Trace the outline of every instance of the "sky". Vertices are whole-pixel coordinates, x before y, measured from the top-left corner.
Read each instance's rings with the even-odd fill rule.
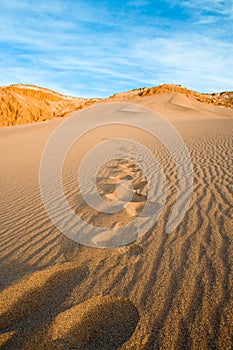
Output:
[[[199,92],[212,92],[233,90],[233,0],[111,0],[53,0],[0,0],[0,85],[21,84],[32,84],[46,87],[65,94],[83,97],[106,97],[115,93],[142,87],[149,87],[167,83],[179,84]]]

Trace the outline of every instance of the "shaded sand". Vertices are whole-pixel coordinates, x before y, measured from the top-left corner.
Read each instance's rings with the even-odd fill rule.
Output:
[[[116,349],[126,341],[133,333],[137,325],[139,318],[139,314],[137,308],[127,299],[104,296],[106,297],[94,297],[60,314],[55,318],[50,331],[52,340],[65,342],[70,346],[77,347],[77,338],[79,341],[79,348],[88,349],[88,348],[99,349]]]
[[[120,213],[110,214],[97,213],[83,202],[77,187],[77,169],[84,154],[98,142],[115,137],[127,137],[139,141],[153,152],[162,165],[167,181],[167,202],[160,218],[150,231],[135,242],[125,247],[110,249],[100,249],[81,246],[65,237],[55,228],[45,212],[39,191],[39,164],[43,148],[52,132],[63,121],[59,119],[40,124],[0,129],[1,165],[0,171],[1,185],[0,210],[1,233],[0,242],[1,282],[0,322],[1,328],[0,340],[2,349],[152,349],[231,349],[233,316],[232,289],[232,144],[233,110],[203,104],[178,93],[148,96],[134,100],[158,111],[168,118],[181,134],[189,149],[194,171],[193,195],[189,209],[180,225],[169,236],[165,232],[166,222],[176,199],[177,189],[177,173],[170,155],[165,148],[150,136],[136,128],[110,126],[89,132],[73,146],[65,162],[63,172],[65,193],[71,206],[83,219],[101,227],[117,227],[125,224],[136,217],[144,205],[148,190],[145,176],[136,165],[124,160],[107,164],[100,171],[97,178],[97,186],[100,194],[110,201],[117,197],[115,185],[119,180],[130,180],[134,189],[133,202]],[[62,220],[65,214],[57,208],[57,214]],[[127,195],[127,189],[121,188],[121,196]]]

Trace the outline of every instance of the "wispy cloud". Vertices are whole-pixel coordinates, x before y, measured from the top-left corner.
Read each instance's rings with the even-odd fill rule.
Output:
[[[146,0],[130,0],[132,1],[128,1],[127,5],[129,6],[133,6],[134,8],[134,6],[139,7],[143,6],[148,5],[148,1]]]
[[[233,4],[232,0],[173,0],[169,2],[174,5],[174,4],[188,8],[197,10],[199,12],[207,11],[220,14],[223,14],[230,17],[233,15]]]
[[[69,0],[41,1],[37,4],[28,0],[7,0],[0,3],[0,85],[15,83],[29,83],[41,85],[66,93],[82,96],[105,96],[120,91],[142,86],[151,86],[166,82],[179,83],[200,91],[211,91],[232,89],[232,60],[233,46],[229,31],[229,22],[221,20],[223,16],[230,17],[221,1],[203,1],[201,9],[200,1],[185,1],[159,2],[156,7],[153,0],[110,1],[73,1]],[[232,1],[226,1],[229,9]],[[212,10],[204,14],[211,6],[212,2]]]
[[[233,49],[232,45],[225,43],[200,35],[192,33],[186,34],[176,34],[169,37],[143,41],[138,44],[135,50],[135,55],[139,56],[146,66],[152,71],[156,71],[161,80],[180,83],[191,88],[196,83],[195,89],[208,91],[221,90],[232,87],[232,59]]]

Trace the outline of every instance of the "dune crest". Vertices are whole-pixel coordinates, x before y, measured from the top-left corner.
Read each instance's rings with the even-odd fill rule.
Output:
[[[142,88],[120,93],[113,95],[108,98],[80,98],[63,95],[51,90],[42,87],[31,85],[16,84],[10,86],[0,87],[0,97],[1,101],[0,108],[0,127],[18,125],[49,120],[58,117],[63,117],[74,111],[88,107],[100,102],[123,101],[134,101],[139,98],[164,94],[177,95],[175,94],[183,95],[183,98],[187,97],[203,103],[230,108],[233,108],[233,92],[227,92],[207,94],[195,92],[179,85],[165,84],[150,88]]]

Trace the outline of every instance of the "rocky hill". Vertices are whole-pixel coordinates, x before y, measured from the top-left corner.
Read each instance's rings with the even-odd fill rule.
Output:
[[[0,126],[9,126],[22,124],[43,121],[51,119],[55,117],[62,117],[73,111],[77,110],[86,105],[92,104],[96,101],[83,98],[79,98],[62,95],[51,90],[31,85],[12,85],[7,87],[0,87]]]
[[[233,92],[225,92],[210,94],[203,94],[190,90],[179,85],[166,84],[150,88],[145,87],[113,95],[106,99],[95,98],[93,99],[89,99],[73,97],[63,95],[51,90],[44,88],[31,85],[23,85],[19,84],[5,87],[0,87],[0,126],[10,126],[36,122],[48,120],[57,117],[63,117],[73,111],[85,108],[99,102],[107,102],[117,100],[133,100],[136,98],[159,94],[170,93],[179,93],[184,94],[189,97],[192,97],[201,102],[230,108],[233,108]]]
[[[173,94],[174,93],[180,93],[185,95],[188,97],[192,97],[201,102],[218,106],[221,106],[229,108],[233,108],[233,92],[225,92],[208,94],[200,93],[190,90],[180,85],[170,84],[164,84],[154,87],[146,87],[125,92],[113,95],[109,98],[114,99],[124,98],[129,99],[133,99],[136,97],[142,97],[161,94],[169,93]]]

